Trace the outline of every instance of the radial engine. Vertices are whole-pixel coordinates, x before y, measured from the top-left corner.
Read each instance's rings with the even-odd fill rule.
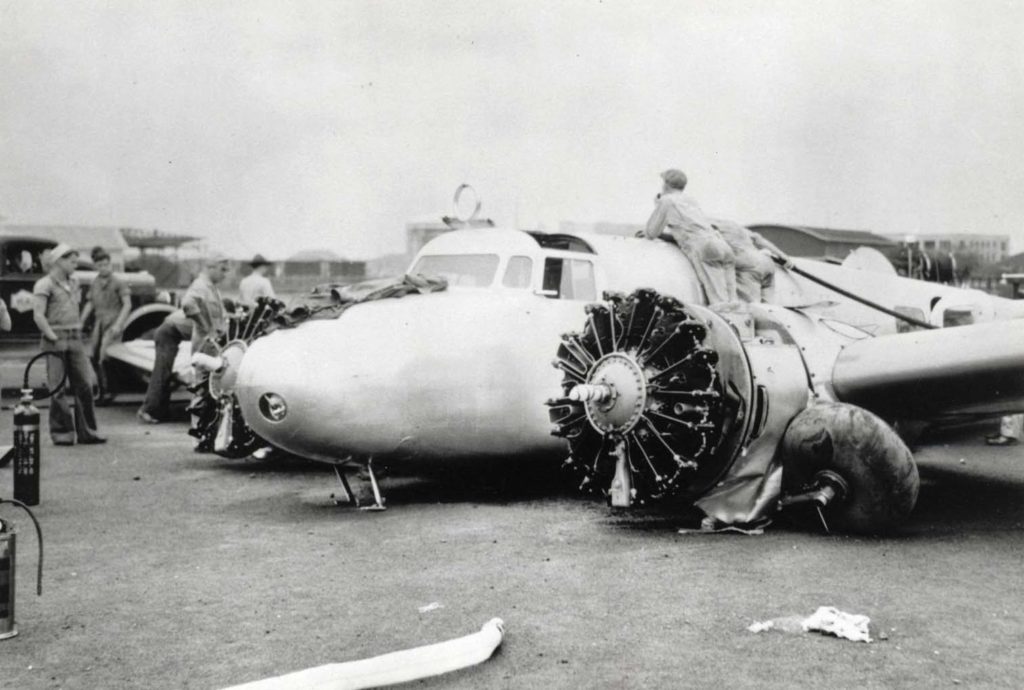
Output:
[[[799,310],[767,305],[747,305],[738,311],[715,311],[643,289],[627,294],[605,294],[605,302],[590,305],[582,331],[563,335],[554,363],[563,373],[561,396],[548,401],[552,433],[568,440],[567,468],[577,476],[582,489],[606,496],[613,507],[628,507],[668,501],[696,506],[717,524],[753,523],[768,517],[780,507],[804,503],[817,508],[823,520],[836,529],[865,532],[882,530],[901,522],[914,508],[920,482],[912,455],[889,422],[967,413],[995,413],[1024,406],[1024,376],[1008,322],[874,337],[871,333]]]

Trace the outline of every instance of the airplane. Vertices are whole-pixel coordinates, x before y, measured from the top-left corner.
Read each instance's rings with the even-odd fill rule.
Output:
[[[401,299],[377,298],[372,291],[325,306],[319,317],[281,329],[282,305],[263,304],[218,356],[205,361],[207,401],[196,406],[199,440],[229,458],[266,446],[332,465],[349,497],[353,496],[341,468],[355,462],[368,470],[377,509],[384,506],[372,463],[424,465],[540,456],[563,462],[586,489],[622,508],[656,503],[699,508],[713,525],[748,525],[770,518],[780,507],[809,504],[836,529],[866,533],[886,529],[907,519],[920,485],[912,455],[898,433],[920,422],[973,415],[995,416],[1024,410],[1024,361],[1018,352],[1024,304],[974,291],[806,259],[794,259],[779,267],[768,302],[724,309],[709,309],[690,261],[672,243],[622,236],[533,232],[487,227],[450,230],[427,243],[414,259],[407,276],[438,276],[444,283],[413,280]]]

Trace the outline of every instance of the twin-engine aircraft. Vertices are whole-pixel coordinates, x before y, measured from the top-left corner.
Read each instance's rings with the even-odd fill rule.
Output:
[[[768,518],[782,506],[809,503],[836,529],[878,531],[900,523],[915,506],[919,483],[913,457],[892,426],[966,415],[996,415],[1024,410],[1024,360],[1020,351],[1024,305],[982,293],[809,260],[778,268],[768,302],[718,310],[708,308],[690,261],[670,242],[594,234],[550,234],[488,227],[452,230],[432,240],[416,255],[408,275],[443,277],[446,289],[400,290],[401,298],[344,297],[336,315],[274,330],[266,313],[281,310],[265,302],[238,332],[269,334],[234,339],[203,365],[210,371],[205,440],[225,456],[267,445],[338,467],[352,462],[368,466],[378,509],[382,503],[372,463],[485,463],[499,458],[545,456],[566,465],[584,487],[622,508],[655,503],[700,508],[711,525],[752,524]]]

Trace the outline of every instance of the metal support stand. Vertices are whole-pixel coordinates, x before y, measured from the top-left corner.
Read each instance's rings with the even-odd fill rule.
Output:
[[[346,504],[351,505],[365,511],[385,511],[384,501],[373,468],[373,457],[369,458],[366,463],[366,467],[375,500],[374,505],[362,506],[357,496],[353,491],[341,467],[351,462],[353,458],[349,457],[338,463],[332,464],[335,474],[344,494],[344,500],[340,500],[335,494],[330,494],[336,506]]]
[[[386,509],[384,503],[373,469],[373,458],[371,457],[367,463],[367,469],[369,476],[375,500],[375,505],[362,507],[361,510],[370,511],[382,511]]]
[[[350,486],[346,478],[340,469],[340,465],[336,464],[333,467],[336,477],[341,485],[345,495],[346,503],[359,507],[359,503],[358,499],[352,491]],[[331,497],[334,501],[335,505],[339,506],[342,505],[342,501],[335,497],[335,494],[331,494]]]

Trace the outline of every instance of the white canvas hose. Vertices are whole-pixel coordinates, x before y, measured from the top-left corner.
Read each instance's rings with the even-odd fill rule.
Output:
[[[479,632],[448,641],[390,653],[366,659],[320,666],[275,677],[233,686],[223,690],[355,690],[397,684],[442,674],[478,664],[488,659],[503,640],[504,624],[500,618],[493,618],[482,626]]]

